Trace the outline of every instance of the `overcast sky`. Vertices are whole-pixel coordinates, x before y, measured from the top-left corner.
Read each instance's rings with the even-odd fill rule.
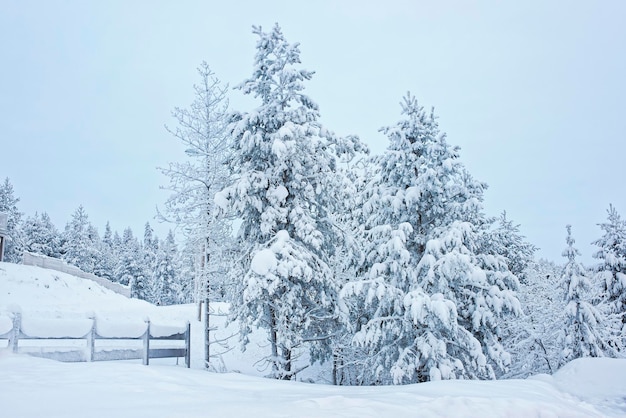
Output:
[[[46,1],[0,0],[0,178],[10,177],[24,213],[47,211],[61,230],[81,203],[102,234],[107,219],[118,232],[129,226],[141,237],[144,223],[149,220],[162,238],[168,229],[152,219],[168,195],[158,187],[168,182],[155,168],[185,158],[180,145],[164,130],[164,124],[174,125],[170,110],[191,104],[197,66],[205,59],[223,82],[234,86],[251,75],[256,40],[250,26],[261,25],[268,30],[277,21],[290,42],[301,42],[303,68],[317,72],[305,91],[320,106],[323,124],[339,134],[357,134],[377,153],[383,152],[388,142],[377,130],[400,120],[400,99],[410,90],[426,108],[434,107],[450,143],[461,146],[461,158],[472,174],[489,185],[484,205],[491,216],[506,210],[529,240],[541,248],[539,255],[560,262],[565,242],[565,224],[570,223],[584,262],[590,262],[594,247],[589,243],[602,235],[596,223],[603,222],[610,202],[626,217],[624,145],[626,126],[626,2],[622,1],[309,1]],[[250,111],[255,104],[234,91],[230,102],[236,110]]]

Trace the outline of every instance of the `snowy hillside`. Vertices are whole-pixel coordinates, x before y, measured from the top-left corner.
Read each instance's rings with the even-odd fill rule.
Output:
[[[86,280],[40,268],[0,263],[0,317],[19,307],[25,316],[69,318],[84,317],[90,313],[100,317],[133,321],[149,316],[153,322],[191,322],[193,327],[192,370],[172,366],[175,361],[163,360],[156,365],[142,366],[139,361],[84,363],[60,363],[43,359],[12,355],[5,349],[0,349],[0,402],[4,416],[19,417],[160,417],[253,416],[257,417],[318,416],[369,417],[392,416],[451,417],[458,416],[481,417],[517,417],[540,416],[579,417],[626,416],[626,360],[606,359],[584,359],[571,362],[553,376],[542,375],[525,380],[493,381],[447,381],[388,387],[339,387],[263,379],[249,374],[264,374],[253,365],[263,353],[262,332],[256,335],[257,344],[243,354],[236,349],[223,356],[228,369],[243,372],[218,374],[193,369],[202,367],[201,326],[195,319],[196,307],[192,305],[157,307],[141,301],[127,299]],[[215,325],[223,327],[224,319],[216,319]]]

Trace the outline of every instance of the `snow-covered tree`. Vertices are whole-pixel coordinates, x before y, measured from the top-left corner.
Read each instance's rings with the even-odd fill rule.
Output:
[[[494,228],[485,235],[485,241],[482,245],[486,246],[492,251],[505,257],[510,270],[523,284],[526,280],[526,274],[528,266],[534,261],[534,254],[538,248],[525,240],[525,237],[520,234],[520,225],[513,223],[508,217],[505,210],[497,220]]]
[[[380,170],[365,189],[363,206],[365,257],[358,280],[348,283],[341,292],[350,325],[356,330],[355,342],[367,349],[362,368],[368,374],[360,377],[361,383],[405,383],[436,379],[494,377],[493,366],[502,367],[510,360],[500,342],[499,319],[507,313],[519,311],[519,303],[512,290],[517,287],[517,279],[509,270],[504,258],[480,245],[488,223],[482,211],[482,196],[485,185],[474,180],[460,162],[457,148],[449,146],[439,128],[433,112],[426,113],[412,96],[406,95],[401,109],[406,117],[393,127],[383,129],[390,139],[388,151],[376,160]]]
[[[178,252],[173,232],[170,230],[165,240],[159,245],[155,260],[156,262],[153,284],[156,291],[154,295],[153,302],[162,305],[169,305],[178,303],[177,286],[179,286],[179,277],[180,265],[178,262]]]
[[[17,204],[20,199],[15,196],[13,186],[7,176],[4,182],[0,186],[0,212],[7,214],[7,226],[8,238],[5,242],[4,255],[4,262],[20,263],[22,259],[23,245],[23,235],[21,227],[21,222],[23,214],[18,209]]]
[[[216,195],[216,201],[225,211],[232,210],[242,221],[238,236],[244,255],[240,269],[245,273],[239,299],[234,303],[233,312],[241,325],[241,335],[245,345],[252,326],[261,326],[268,331],[271,353],[272,375],[277,378],[292,378],[297,371],[292,367],[296,349],[306,346],[311,350],[312,362],[330,356],[330,340],[335,316],[337,286],[328,264],[333,254],[338,233],[330,217],[336,202],[330,179],[337,170],[338,155],[354,153],[358,146],[354,137],[338,138],[320,124],[318,107],[303,91],[305,82],[312,78],[312,72],[297,68],[300,63],[299,44],[288,44],[277,24],[270,32],[263,32],[259,26],[252,29],[258,37],[253,76],[237,87],[247,94],[251,94],[260,101],[260,106],[252,112],[233,115],[229,129],[234,141],[234,153],[231,164],[235,171],[235,182]]]
[[[81,204],[73,214],[71,219],[66,226],[63,235],[63,240],[62,257],[67,263],[75,266],[88,273],[93,273],[100,260],[99,245],[100,247],[100,239],[97,230],[89,221],[88,216],[83,206]]]
[[[61,253],[60,242],[60,234],[57,229],[53,224],[49,216],[46,212],[42,212],[40,216],[37,212],[34,216],[26,218],[23,224],[24,245],[24,249],[29,252],[55,258],[59,258]]]
[[[141,244],[133,234],[131,228],[126,228],[123,233],[120,253],[116,273],[117,281],[122,284],[130,286],[131,293],[131,297],[147,300],[147,275],[142,252]]]
[[[566,362],[581,357],[602,357],[612,352],[606,341],[606,329],[607,325],[604,316],[594,305],[589,302],[589,296],[591,289],[591,284],[586,268],[575,259],[581,254],[574,246],[575,241],[571,232],[571,225],[567,225],[566,247],[562,255],[568,260],[562,272],[561,286],[565,291],[565,300],[567,304],[565,310],[567,323],[564,331],[563,340],[562,361]]]
[[[198,69],[200,83],[194,86],[195,98],[188,109],[175,108],[172,114],[178,125],[173,129],[166,128],[185,147],[186,161],[172,163],[166,168],[160,168],[161,172],[169,178],[169,186],[163,187],[172,193],[165,203],[165,213],[160,213],[160,218],[176,224],[190,243],[186,246],[196,254],[196,264],[193,270],[195,277],[196,298],[201,301],[210,296],[207,293],[210,288],[216,288],[219,294],[224,294],[226,285],[225,281],[229,252],[232,248],[231,222],[224,216],[216,216],[214,197],[215,193],[224,188],[230,180],[230,170],[226,162],[230,152],[230,138],[226,130],[228,111],[227,86],[222,85],[207,63],[203,62]]]
[[[94,269],[94,274],[100,277],[113,281],[115,281],[116,277],[117,251],[120,249],[115,247],[112,230],[109,222],[106,222],[105,228],[100,247],[100,253],[99,262]]]
[[[559,336],[565,323],[565,308],[566,304],[561,293],[557,291],[563,267],[543,258],[528,265],[523,275],[525,279],[521,284],[518,292],[518,296],[524,313],[515,317],[508,317],[503,330],[503,342],[507,351],[511,352],[512,360],[511,365],[507,371],[499,374],[499,377],[512,378],[525,378],[533,374],[543,373],[552,374],[558,369],[561,360],[560,355],[562,349],[559,344]]]
[[[616,331],[626,338],[626,222],[620,216],[614,207],[610,204],[607,222],[599,224],[600,228],[604,231],[604,235],[592,243],[600,248],[593,256],[601,262],[595,268],[595,277],[602,289],[601,298],[607,309],[607,314],[617,319],[618,328]]]
[[[158,237],[154,236],[154,231],[149,222],[146,222],[144,229],[144,236],[141,248],[141,252],[143,259],[143,265],[146,277],[145,278],[145,299],[153,303],[161,302],[162,285],[158,280],[156,276],[157,268],[157,255],[159,251],[159,241]]]

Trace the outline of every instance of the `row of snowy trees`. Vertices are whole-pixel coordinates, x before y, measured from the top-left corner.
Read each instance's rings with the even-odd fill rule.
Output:
[[[623,353],[626,300],[626,225],[611,206],[603,237],[596,242],[598,265],[588,270],[579,263],[569,227],[564,266],[533,258],[536,248],[522,237],[518,226],[503,214],[497,219],[486,215],[482,204],[486,185],[473,178],[461,161],[458,148],[449,144],[432,110],[425,110],[410,93],[403,98],[399,122],[382,130],[390,142],[385,154],[370,157],[366,146],[355,136],[339,137],[320,123],[319,107],[303,92],[313,73],[300,68],[300,45],[288,43],[277,24],[269,33],[254,27],[258,39],[252,76],[236,87],[259,102],[254,111],[229,111],[227,91],[204,62],[198,70],[200,79],[191,108],[173,110],[176,127],[168,130],[184,147],[186,160],[161,169],[169,180],[170,195],[158,217],[176,225],[184,240],[178,252],[172,234],[164,241],[157,240],[148,224],[141,243],[128,228],[121,237],[107,227],[102,240],[80,207],[64,231],[43,239],[13,240],[8,252],[13,262],[19,257],[19,241],[28,250],[66,259],[84,269],[132,286],[134,296],[161,303],[224,299],[231,302],[232,319],[238,321],[244,349],[254,328],[266,329],[268,340],[267,364],[273,378],[294,379],[301,367],[328,360],[332,366],[332,381],[337,384],[396,384],[458,378],[522,377],[532,373],[553,371],[568,360],[582,356],[617,356]],[[31,227],[30,237],[55,230],[45,213],[23,222],[12,195],[0,193],[0,211],[10,212],[9,228],[15,236]]]
[[[626,255],[626,223],[621,218],[614,207],[610,206],[608,213],[608,222],[598,224],[604,233],[601,238],[592,243],[599,248],[592,256],[599,261],[589,269],[576,260],[580,255],[572,235],[571,226],[567,225],[566,247],[562,253],[566,261],[564,267],[545,260],[532,263],[526,270],[527,276],[518,293],[524,309],[523,315],[506,323],[507,345],[516,360],[504,377],[523,377],[537,373],[552,373],[565,363],[579,357],[623,356],[626,348],[626,307],[624,293],[626,289],[626,277],[624,270]]]
[[[8,214],[8,225],[9,239],[5,254],[7,262],[20,263],[24,251],[60,259],[85,271],[121,284],[130,286],[132,296],[160,304],[171,304],[191,301],[193,294],[193,288],[187,278],[192,275],[193,264],[182,259],[172,232],[163,241],[155,236],[149,223],[146,223],[143,240],[139,240],[128,227],[121,236],[107,224],[102,239],[94,225],[90,222],[85,209],[81,206],[76,210],[62,232],[57,229],[46,212],[38,213],[24,218],[18,207],[19,198],[16,197],[10,180],[6,178],[0,189],[0,211]]]
[[[300,61],[299,45],[287,43],[278,25],[269,32],[254,28],[258,39],[253,76],[236,87],[261,102],[253,112],[229,112],[228,123],[206,132],[216,120],[178,111],[174,113],[184,130],[173,132],[188,145],[197,131],[206,145],[220,138],[231,147],[221,155],[206,147],[192,145],[188,156],[211,157],[197,165],[203,172],[179,165],[169,171],[175,198],[186,202],[193,193],[176,181],[191,178],[201,196],[215,197],[214,203],[196,197],[201,213],[211,215],[204,220],[194,214],[190,228],[221,219],[236,219],[241,223],[237,237],[237,261],[230,271],[235,288],[231,312],[241,326],[241,339],[245,346],[250,331],[257,326],[267,329],[270,351],[268,358],[274,378],[294,378],[294,358],[308,348],[310,361],[333,359],[335,382],[364,384],[399,383],[445,378],[492,378],[511,361],[501,342],[501,324],[504,316],[522,311],[514,292],[519,283],[515,273],[522,272],[534,249],[521,241],[518,253],[512,255],[512,241],[521,237],[509,233],[506,218],[500,225],[485,215],[481,206],[485,185],[473,179],[459,160],[458,149],[449,145],[440,130],[433,112],[427,112],[408,94],[402,106],[403,120],[384,130],[391,143],[384,156],[368,158],[366,147],[355,136],[339,137],[319,123],[319,108],[302,90],[314,73],[297,68]],[[196,89],[200,110],[217,116],[226,114],[221,107],[202,98],[220,96]],[[228,170],[219,180],[209,176],[208,161],[220,161]],[[211,233],[202,232],[204,249]],[[207,86],[207,66],[200,69]]]

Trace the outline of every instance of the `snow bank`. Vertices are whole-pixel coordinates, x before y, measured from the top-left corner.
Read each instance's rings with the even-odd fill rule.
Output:
[[[135,418],[139,416],[159,417],[252,416],[258,418],[282,416],[326,417],[331,416],[356,417],[490,417],[626,417],[626,360],[602,359],[581,359],[568,364],[553,376],[538,376],[525,380],[485,381],[445,381],[394,387],[340,387],[276,381],[238,374],[219,374],[173,366],[176,359],[155,359],[148,368],[139,361],[91,363],[62,363],[25,356],[15,356],[0,347],[0,402],[3,416],[25,418],[62,416],[67,418],[98,417]],[[197,306],[191,305],[156,307],[145,302],[126,298],[78,278],[38,268],[0,263],[0,332],[12,326],[10,313],[20,305],[26,329],[57,336],[62,330],[55,325],[56,318],[69,319],[71,333],[81,333],[90,326],[89,314],[97,317],[99,333],[114,336],[125,334],[140,336],[145,330],[145,318],[150,317],[153,335],[179,330],[190,320],[192,328],[192,367],[203,368],[203,324],[196,320]],[[220,339],[235,335],[229,343],[233,350],[215,345],[212,353],[223,353],[214,362],[246,374],[261,376],[269,372],[259,360],[270,353],[263,330],[250,334],[251,342],[244,353],[237,349],[237,323],[226,323],[226,316],[213,316],[210,323],[217,328],[211,338]],[[298,377],[311,377],[323,381],[312,366]],[[211,307],[216,312],[228,312],[228,305],[215,303]],[[287,238],[282,233],[277,242]]]
[[[69,364],[22,356],[14,356],[0,351],[0,369],[3,377],[0,381],[0,399],[4,415],[26,418],[63,416],[67,418],[98,417],[134,418],[141,416],[156,418],[178,416],[190,418],[212,416],[238,417],[242,416],[267,417],[416,417],[497,417],[526,418],[530,416],[584,418],[625,416],[626,410],[618,409],[598,410],[595,406],[561,391],[553,384],[537,380],[481,381],[450,381],[388,387],[341,387],[278,381],[235,374],[219,374],[168,366],[144,366],[120,362]],[[577,370],[569,378],[579,382],[589,377],[587,371]]]
[[[570,362],[557,371],[551,378],[553,384],[562,391],[570,394],[584,401],[595,405],[602,411],[621,410],[626,418],[626,360],[609,358],[582,358]]]

